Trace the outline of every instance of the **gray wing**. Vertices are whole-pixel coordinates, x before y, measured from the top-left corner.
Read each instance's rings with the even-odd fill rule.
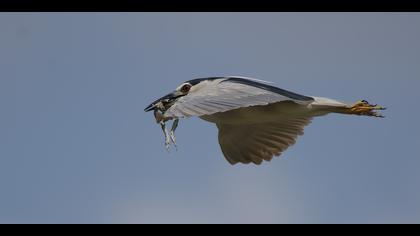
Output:
[[[224,78],[208,81],[204,81],[192,87],[188,95],[181,98],[165,112],[165,116],[170,117],[175,117],[179,118],[183,117],[208,115],[220,112],[223,112],[239,108],[260,105],[266,105],[272,103],[283,101],[293,101],[300,104],[308,104],[312,102],[313,98],[293,93],[270,85],[251,80],[240,78]]]
[[[303,135],[303,128],[310,123],[312,118],[310,117],[288,117],[277,120],[279,121],[244,125],[239,125],[217,124],[219,131],[219,135],[218,136],[221,149],[227,161],[233,165],[239,162],[246,164],[250,163],[261,164],[263,160],[270,161],[273,156],[278,156],[290,146],[296,142],[298,135]]]

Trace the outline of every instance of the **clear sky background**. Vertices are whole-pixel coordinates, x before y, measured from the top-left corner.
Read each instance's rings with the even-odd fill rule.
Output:
[[[0,13],[0,223],[420,223],[420,140],[419,136],[420,68],[420,13]],[[142,111],[150,102],[171,91],[184,81],[196,78],[222,75],[241,75],[274,82],[279,87],[306,95],[323,96],[349,102],[363,99],[386,106],[385,119],[355,116],[331,115],[315,119],[295,144],[279,157],[261,165],[229,165],[222,155],[217,139],[217,127],[198,118],[182,119],[177,131],[178,151],[165,152],[163,135],[152,114]]]

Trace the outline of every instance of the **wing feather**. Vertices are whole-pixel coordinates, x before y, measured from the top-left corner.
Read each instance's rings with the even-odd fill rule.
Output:
[[[303,134],[304,127],[310,123],[312,118],[310,117],[299,117],[297,118],[289,117],[286,119],[279,119],[279,121],[262,123],[238,125],[226,124],[217,124],[219,131],[219,143],[223,153],[229,163],[234,164],[238,163],[238,162],[246,164],[252,162],[258,165],[262,163],[263,160],[270,161],[274,156],[278,156],[288,148],[295,143],[298,136]]]
[[[305,96],[294,94],[293,98],[287,96],[293,93],[281,89],[275,90],[274,87],[270,86],[270,90],[264,89],[268,85],[259,84],[255,81],[250,82],[250,84],[247,84],[245,79],[241,79],[238,83],[238,77],[235,81],[233,78],[222,78],[202,82],[192,87],[188,95],[182,97],[165,112],[165,116],[170,117],[175,117],[179,118],[184,117],[210,115],[215,113],[227,111],[243,107],[247,107],[259,105],[265,105],[282,101],[293,101],[300,104],[308,104],[313,101]],[[282,94],[277,91],[286,91]],[[302,96],[302,100],[298,99]]]

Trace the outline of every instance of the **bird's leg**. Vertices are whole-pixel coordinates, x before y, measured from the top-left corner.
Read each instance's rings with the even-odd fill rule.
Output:
[[[376,103],[375,105],[369,103],[365,100],[361,100],[352,105],[348,108],[350,114],[362,115],[380,117],[382,118],[385,117],[377,112],[379,110],[384,110],[387,108],[380,106],[379,107]]]
[[[179,119],[175,119],[173,122],[170,132],[170,136],[171,140],[177,150],[177,147],[174,133],[178,125],[179,121]]]

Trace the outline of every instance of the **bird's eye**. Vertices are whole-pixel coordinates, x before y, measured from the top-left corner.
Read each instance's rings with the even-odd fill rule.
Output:
[[[192,85],[186,84],[181,87],[181,92],[186,93],[190,90],[191,86]]]

